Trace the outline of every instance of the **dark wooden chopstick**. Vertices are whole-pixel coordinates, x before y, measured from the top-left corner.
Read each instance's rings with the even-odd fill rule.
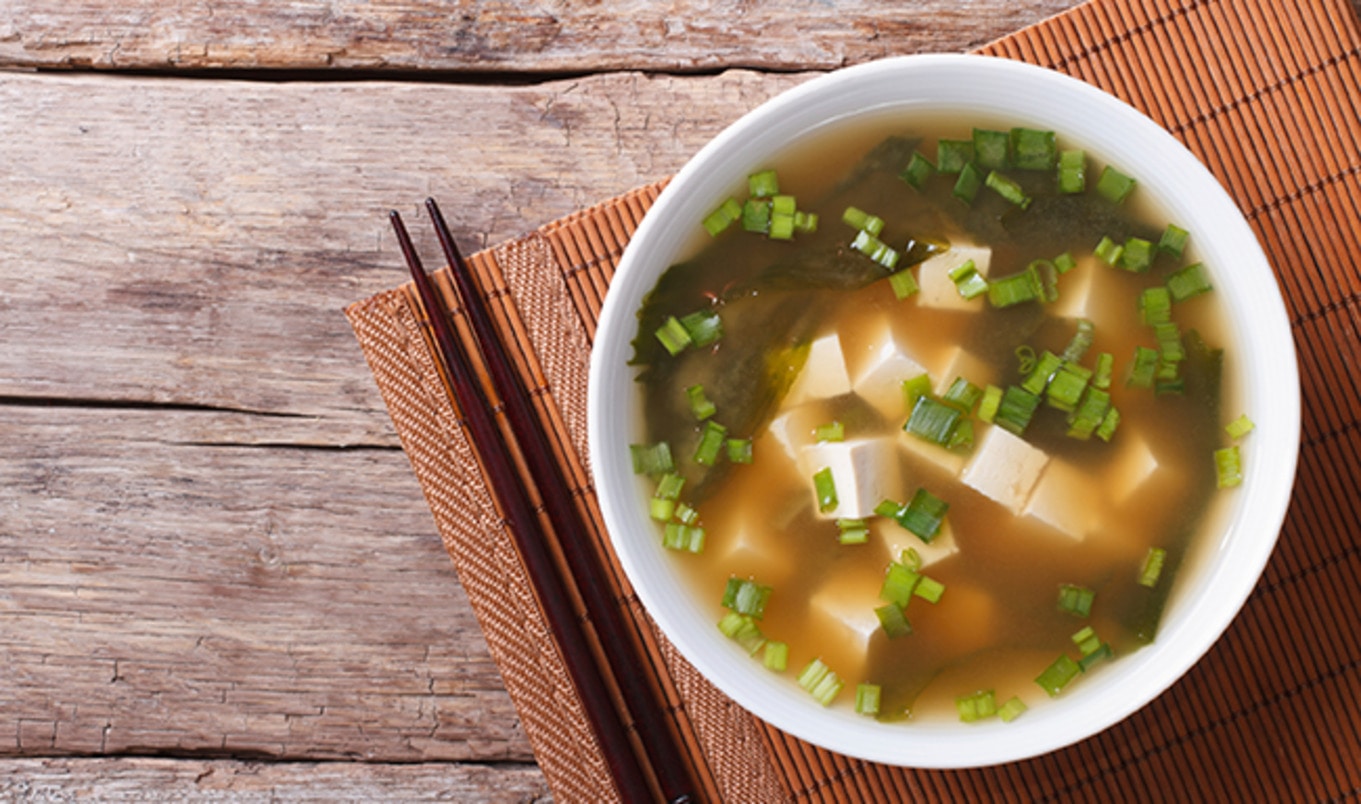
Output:
[[[511,464],[505,440],[492,415],[467,354],[453,332],[448,313],[425,271],[398,212],[392,211],[389,216],[429,321],[448,377],[488,478],[546,617],[567,670],[576,689],[621,798],[627,802],[652,800],[653,796],[647,773],[634,752],[624,723],[611,700],[611,692],[592,655],[582,623],[575,615],[570,597],[547,546],[546,536]]]
[[[591,536],[571,495],[569,484],[553,454],[549,439],[531,406],[531,399],[507,355],[472,274],[458,250],[437,203],[431,197],[425,203],[456,284],[475,338],[480,346],[495,394],[504,404],[508,421],[520,442],[527,467],[543,501],[550,522],[559,539],[570,572],[602,642],[607,661],[666,801],[679,802],[695,799],[697,787],[670,728],[665,710],[642,670],[645,666],[605,576],[605,571],[591,545]]]

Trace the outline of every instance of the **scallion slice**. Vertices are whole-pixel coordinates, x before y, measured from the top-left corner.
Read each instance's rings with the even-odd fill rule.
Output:
[[[1090,653],[1083,655],[1078,663],[1081,670],[1085,672],[1091,668],[1091,666],[1104,659],[1110,658],[1114,656],[1114,652],[1109,643],[1102,642],[1099,646]]]
[[[740,219],[742,215],[742,206],[736,199],[729,197],[718,207],[711,212],[703,219],[702,224],[706,231],[714,238],[730,227],[732,223]]]
[[[1088,440],[1102,423],[1111,407],[1110,395],[1106,391],[1089,387],[1078,406],[1069,414],[1067,436],[1081,440]]]
[[[1103,236],[1102,238],[1094,248],[1094,252],[1098,259],[1110,266],[1114,267],[1118,265],[1123,253],[1123,244],[1118,243],[1107,236]]]
[[[960,171],[952,192],[955,197],[967,204],[971,204],[975,198],[979,189],[983,185],[984,175],[975,162],[967,162]]]
[[[1173,301],[1180,302],[1212,290],[1212,286],[1207,277],[1202,263],[1195,263],[1179,270],[1170,275],[1167,280],[1167,287]]]
[[[929,602],[934,604],[939,602],[945,590],[944,584],[937,580],[928,576],[922,575],[913,591],[914,596],[919,597]]]
[[[1007,702],[998,709],[998,715],[1003,722],[1010,723],[1022,714],[1028,709],[1027,705],[1017,696],[1012,696]]]
[[[864,254],[890,271],[894,270],[901,258],[901,253],[889,246],[868,230],[860,230],[851,243],[851,248]]]
[[[1215,450],[1214,455],[1217,483],[1217,487],[1221,489],[1239,486],[1242,482],[1243,476],[1241,453],[1237,444],[1227,447]]]
[[[866,232],[876,237],[882,232],[884,225],[883,219],[868,213],[854,206],[849,206],[843,211],[842,220],[856,230]]]
[[[1108,352],[1103,352],[1098,355],[1091,382],[1094,387],[1104,390],[1109,388],[1112,380],[1114,364],[1114,356]]]
[[[957,377],[942,397],[942,401],[957,408],[967,414],[971,413],[983,393],[982,389],[962,377]]]
[[[1062,275],[1074,269],[1077,265],[1076,259],[1069,252],[1065,252],[1055,257],[1051,262],[1058,274]]]
[[[1034,680],[1050,697],[1055,697],[1075,678],[1082,672],[1080,665],[1067,654],[1062,654]]]
[[[1149,548],[1139,571],[1138,582],[1141,586],[1152,588],[1156,586],[1160,576],[1166,560],[1166,552],[1164,548],[1154,546]]]
[[[1245,436],[1255,428],[1255,424],[1246,414],[1242,414],[1237,418],[1226,425],[1225,429],[1230,438],[1237,440]]]
[[[742,217],[742,226],[745,231],[765,234],[769,231],[771,215],[771,205],[768,199],[753,197],[744,201]]]
[[[965,166],[973,161],[974,157],[973,141],[969,140],[956,140],[940,139],[937,145],[937,170],[941,173],[955,174],[961,172]]]
[[[652,519],[661,522],[667,522],[671,520],[675,512],[677,505],[675,500],[653,497],[649,503],[649,514]]]
[[[749,438],[741,439],[731,438],[726,441],[728,458],[731,463],[738,464],[751,464],[753,461],[753,441]]]
[[[1055,132],[1017,127],[1010,130],[1010,149],[1012,165],[1017,169],[1028,170],[1049,170],[1054,168],[1059,158]]]
[[[716,413],[716,406],[708,398],[701,383],[686,387],[686,392],[690,405],[692,414],[700,421],[706,420]]]
[[[898,562],[890,562],[879,592],[879,599],[892,604],[902,609],[906,608],[921,577],[917,572]]]
[[[1063,352],[1062,357],[1065,361],[1078,362],[1084,357],[1094,340],[1094,325],[1089,319],[1079,318],[1076,323],[1076,332]]]
[[[779,183],[777,173],[773,168],[748,175],[748,189],[751,196],[757,198],[770,198],[776,196],[779,192]]]
[[[691,506],[683,502],[677,502],[674,512],[675,519],[685,525],[695,525],[698,521],[699,514],[697,510]]]
[[[924,156],[919,152],[914,151],[908,163],[899,175],[902,180],[917,190],[921,190],[929,179],[936,171],[935,166]]]
[[[856,689],[855,710],[857,714],[872,716],[878,714],[879,710],[881,693],[881,685],[865,682],[857,685]]]
[[[905,410],[913,410],[918,400],[930,394],[932,386],[931,380],[928,374],[922,374],[903,381],[902,386],[905,403]]]
[[[1040,403],[1041,397],[1017,386],[1009,386],[1004,392],[993,422],[1019,437],[1024,432]]]
[[[1086,188],[1086,167],[1085,152],[1081,150],[1064,150],[1059,154],[1057,181],[1058,189],[1061,194],[1076,194],[1084,192]]]
[[[710,309],[704,309],[684,316],[679,319],[694,345],[700,347],[708,346],[722,338],[723,332],[722,322],[718,313]]]
[[[676,521],[666,523],[664,529],[663,546],[668,549],[693,553],[697,554],[703,551],[705,540],[705,532],[703,528]]]
[[[900,512],[897,520],[900,525],[915,534],[928,544],[935,538],[948,511],[950,505],[924,488],[918,488],[909,504]]]
[[[1064,363],[1063,358],[1045,349],[1038,358],[1032,370],[1020,386],[1027,392],[1037,395],[1041,394],[1046,389],[1056,373],[1061,369]]]
[[[692,339],[687,330],[676,317],[670,316],[655,333],[656,337],[671,355],[676,355],[683,351],[692,344]]]
[[[874,609],[882,629],[891,640],[912,633],[912,626],[906,617],[904,608],[891,602]]]
[[[954,283],[961,296],[966,299],[973,299],[987,292],[988,288],[988,282],[977,270],[973,260],[967,260],[966,262],[951,270],[949,276]]]
[[[974,128],[972,134],[975,161],[980,167],[990,170],[1003,169],[1009,166],[1009,153],[1010,139],[1007,132]]]
[[[1163,233],[1158,244],[1159,249],[1178,259],[1182,257],[1185,247],[1189,239],[1189,232],[1174,224],[1169,223]]]
[[[798,677],[798,685],[809,693],[823,706],[829,706],[843,687],[843,682],[837,674],[833,671],[819,658],[815,658],[801,671]]]
[[[1065,362],[1059,371],[1055,372],[1046,390],[1046,396],[1049,406],[1065,412],[1071,412],[1077,409],[1078,404],[1087,388],[1090,377],[1090,371],[1074,363]]]
[[[1155,253],[1155,247],[1153,243],[1145,239],[1129,236],[1123,245],[1119,262],[1119,267],[1134,273],[1146,273],[1152,264]]]
[[[903,300],[918,292],[919,286],[912,272],[908,268],[891,274],[888,279],[889,284],[897,300]]]
[[[711,419],[704,421],[704,429],[694,454],[693,458],[695,462],[703,466],[714,466],[725,444],[727,435],[727,428]]]
[[[1158,354],[1157,350],[1142,346],[1136,346],[1134,358],[1131,363],[1130,372],[1126,382],[1127,387],[1152,388],[1158,365]]]
[[[765,668],[775,672],[783,672],[787,667],[789,647],[786,642],[774,640],[769,640],[764,644],[763,659],[763,664]]]
[[[1118,409],[1113,406],[1108,408],[1095,432],[1096,436],[1104,442],[1109,442],[1114,435],[1119,426],[1121,420],[1121,416]]]
[[[839,533],[838,542],[844,545],[855,545],[868,543],[869,539],[868,525],[864,519],[841,518],[836,520]]]
[[[665,441],[649,444],[630,444],[630,450],[633,472],[655,477],[673,471],[675,466],[669,443]]]
[[[928,396],[921,396],[916,401],[904,426],[905,430],[915,436],[929,442],[942,446],[948,445],[958,423],[964,414],[960,409]]]
[[[845,428],[843,423],[837,420],[831,422],[818,425],[814,431],[815,440],[819,442],[842,442],[845,438]]]
[[[1143,289],[1139,299],[1139,310],[1142,322],[1150,327],[1170,322],[1172,296],[1166,286],[1156,286]]]
[[[1023,210],[1027,209],[1032,202],[1031,198],[1026,194],[1020,184],[996,170],[992,170],[987,175],[984,182],[986,186],[996,192],[1007,201]]]
[[[759,620],[763,617],[765,609],[773,590],[771,586],[759,583],[752,579],[744,579],[733,576],[728,579],[721,603],[724,607]]]
[[[1097,650],[1102,644],[1093,627],[1088,625],[1072,635],[1071,640],[1083,656],[1089,655]]]
[[[989,384],[984,390],[976,412],[977,417],[983,422],[992,423],[998,410],[1004,391],[998,386]]]
[[[824,467],[814,474],[813,478],[815,493],[820,511],[825,513],[836,508],[838,504],[838,499],[833,475],[830,467]]]
[[[1121,204],[1130,194],[1138,183],[1132,178],[1125,175],[1108,165],[1103,170],[1097,180],[1096,189],[1099,194],[1114,204]]]
[[[995,716],[997,712],[994,690],[981,690],[974,693],[956,698],[956,704],[959,715],[962,722],[970,723]]]
[[[753,655],[765,645],[766,640],[759,627],[753,618],[731,610],[718,622],[718,628],[723,634],[736,642],[746,650],[748,655]]]
[[[988,288],[989,300],[993,307],[1004,308],[1027,301],[1044,298],[1045,290],[1036,263],[1032,262],[1027,268],[1014,274],[990,280]]]
[[[1061,584],[1059,588],[1058,601],[1058,610],[1080,617],[1086,617],[1090,615],[1095,593],[1092,589],[1072,584]]]
[[[667,472],[660,477],[654,496],[659,499],[678,500],[685,483],[685,479],[682,475],[672,472]]]

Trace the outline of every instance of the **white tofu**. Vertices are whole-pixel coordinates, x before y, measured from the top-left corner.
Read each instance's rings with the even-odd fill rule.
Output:
[[[807,479],[808,487],[816,503],[816,492],[812,477],[824,467],[830,467],[839,503],[831,510],[819,514],[826,518],[858,518],[870,516],[875,508],[887,495],[897,492],[900,478],[899,461],[893,440],[888,438],[877,438],[818,443],[804,448],[799,461],[801,469]]]
[[[1116,505],[1121,505],[1128,501],[1159,469],[1159,462],[1149,448],[1147,443],[1140,435],[1122,430],[1114,440],[1114,447],[1118,451],[1105,475],[1107,494]]]
[[[773,536],[759,523],[754,526],[749,522],[742,522],[735,529],[721,533],[717,532],[706,534],[706,551],[717,554],[717,564],[725,568],[729,573],[744,577],[760,574],[767,583],[777,583],[788,577],[794,569],[794,562],[797,557],[796,551],[790,550],[787,542]]]
[[[1053,460],[1044,470],[1024,510],[1025,515],[1045,524],[1069,538],[1079,542],[1095,531],[1101,515],[1097,507],[1104,496],[1096,479],[1093,475],[1065,461]]]
[[[805,364],[786,396],[786,405],[797,405],[812,401],[828,399],[851,392],[851,383],[840,339],[835,332],[812,341]]]
[[[958,477],[964,467],[966,456],[925,440],[900,428],[897,440],[901,450],[909,456],[909,461],[914,467],[931,466],[952,477]]]
[[[1101,267],[1094,255],[1085,255],[1077,258],[1075,268],[1057,278],[1058,299],[1046,307],[1052,316],[1064,318],[1092,318],[1094,314],[1093,293],[1094,275]]]
[[[994,382],[994,369],[981,359],[962,348],[956,347],[932,374],[936,393],[939,397],[946,392],[957,378],[962,377],[981,388]]]
[[[991,248],[955,243],[946,251],[930,257],[919,266],[917,279],[920,291],[914,295],[919,306],[961,310],[980,310],[986,303],[986,294],[970,300],[961,296],[955,283],[950,277],[950,271],[972,259],[978,273],[984,277],[988,276],[991,254]]]
[[[1021,513],[1049,459],[1048,455],[1001,427],[994,426],[988,428],[976,445],[973,455],[965,467],[961,476],[964,483],[1017,514]]]
[[[889,518],[876,517],[870,521],[870,529],[872,542],[881,546],[885,561],[899,561],[903,552],[909,548],[914,549],[920,558],[923,570],[960,552],[951,524],[947,515],[938,532],[929,545],[918,537]]]
[[[870,641],[882,627],[874,609],[885,604],[877,598],[881,583],[858,573],[838,573],[831,576],[809,599],[809,625],[815,635],[809,644],[826,644],[823,640],[850,645],[850,649],[843,654],[854,658],[855,666],[836,665],[831,668],[847,681],[861,677]]]
[[[768,428],[768,432],[786,454],[790,460],[797,463],[804,448],[816,443],[815,428],[830,423],[823,406],[814,403],[799,406],[787,410],[772,420]]]
[[[898,340],[885,316],[883,324],[873,339],[870,355],[855,368],[851,378],[852,390],[885,417],[895,420],[906,415],[902,382],[928,372],[919,360]]]

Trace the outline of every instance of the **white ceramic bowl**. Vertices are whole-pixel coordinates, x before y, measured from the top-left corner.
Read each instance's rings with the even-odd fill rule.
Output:
[[[604,518],[623,567],[651,616],[690,662],[722,691],[751,712],[788,733],[837,752],[873,761],[929,768],[981,766],[1039,755],[1096,734],[1145,705],[1185,673],[1219,638],[1254,586],[1275,544],[1292,489],[1299,432],[1299,393],[1295,352],[1280,292],[1254,234],[1213,176],[1172,136],[1128,105],[1078,80],[1014,61],[963,55],[920,55],[883,60],[827,74],[785,93],[750,112],[710,142],[676,176],[641,223],[612,282],[598,328],[591,365],[589,409],[591,461]],[[1219,532],[1179,576],[1155,644],[1120,659],[1053,701],[1043,701],[1012,722],[880,724],[843,707],[822,708],[793,683],[775,683],[770,673],[717,631],[712,613],[692,602],[649,520],[630,466],[628,445],[639,429],[634,373],[628,366],[641,300],[663,271],[683,254],[703,216],[773,154],[834,122],[888,111],[910,114],[958,111],[1057,131],[1140,179],[1140,192],[1152,192],[1171,219],[1190,229],[1226,310],[1248,410],[1258,426],[1243,445],[1246,475]]]

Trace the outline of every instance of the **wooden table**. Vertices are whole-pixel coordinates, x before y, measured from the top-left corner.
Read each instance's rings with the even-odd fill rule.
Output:
[[[532,800],[549,794],[340,307],[403,281],[403,267],[384,215],[392,207],[413,213],[428,194],[440,198],[466,251],[519,235],[575,209],[673,173],[696,148],[745,110],[818,72],[895,53],[967,50],[1073,5],[1075,0],[827,0],[770,4],[717,2],[505,3],[344,0],[165,2],[158,0],[7,0],[0,24],[0,311],[0,649],[0,796],[20,798],[133,795],[175,800],[202,795],[487,800]],[[434,259],[433,237],[420,226],[421,248]]]

